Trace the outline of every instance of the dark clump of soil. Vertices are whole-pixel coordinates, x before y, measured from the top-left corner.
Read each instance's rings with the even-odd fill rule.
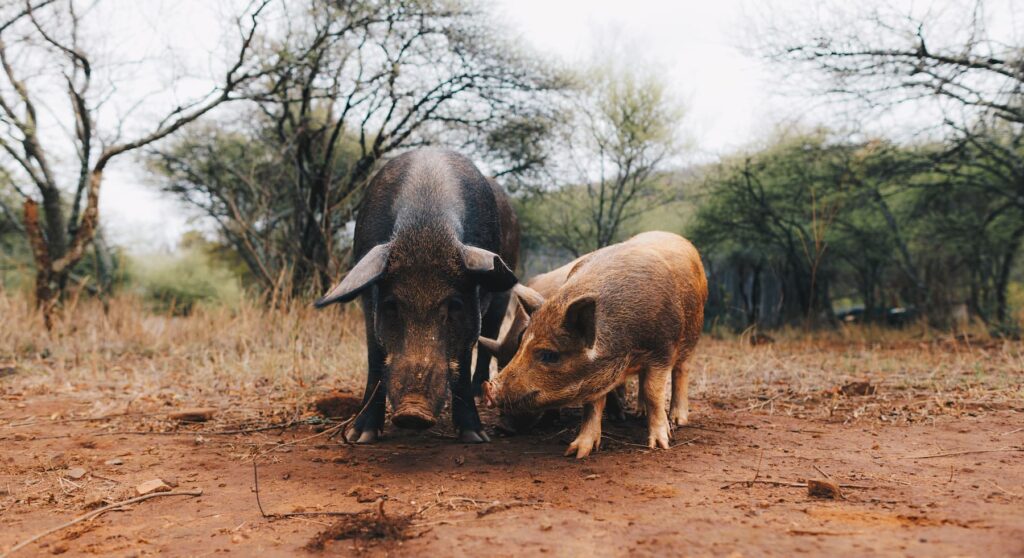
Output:
[[[410,538],[408,531],[412,521],[412,515],[398,515],[388,516],[384,511],[384,500],[381,500],[377,510],[368,510],[346,516],[315,536],[304,546],[309,551],[322,551],[325,547],[326,543],[333,540],[346,540],[355,539],[365,541],[375,540],[382,541],[405,540]]]
[[[318,413],[327,418],[337,418],[344,419],[355,415],[360,411],[362,404],[361,398],[350,393],[334,390],[318,398],[314,403],[314,405]]]
[[[863,396],[874,395],[878,389],[868,381],[856,381],[845,384],[840,389],[840,391],[843,395],[850,396]]]

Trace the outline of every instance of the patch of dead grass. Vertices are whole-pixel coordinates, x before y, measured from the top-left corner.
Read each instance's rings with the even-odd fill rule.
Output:
[[[358,394],[364,381],[365,352],[362,315],[356,304],[318,312],[304,303],[282,304],[271,310],[250,301],[233,310],[201,308],[186,318],[149,313],[131,296],[118,296],[106,305],[87,299],[66,309],[52,333],[47,331],[27,299],[0,291],[0,361],[18,371],[0,380],[0,395],[12,403],[31,396],[35,403],[34,416],[53,421],[124,414],[134,429],[166,429],[165,412],[182,407],[217,406],[216,423],[234,426],[275,423],[309,415],[315,397],[335,388]],[[927,420],[939,415],[980,413],[990,409],[1024,408],[1024,345],[1019,341],[994,339],[980,335],[955,336],[914,325],[900,331],[871,326],[844,326],[838,329],[808,333],[790,329],[772,333],[774,343],[752,346],[747,339],[704,337],[690,365],[690,391],[698,413],[701,403],[734,410],[841,421],[909,422]],[[46,408],[45,395],[80,401],[74,408]],[[859,395],[843,393],[842,386],[866,381],[875,393]]]

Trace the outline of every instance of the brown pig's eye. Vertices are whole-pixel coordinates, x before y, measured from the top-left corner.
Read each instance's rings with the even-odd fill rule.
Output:
[[[537,360],[545,364],[554,364],[558,362],[560,358],[560,356],[558,352],[550,350],[542,350],[537,350],[536,356]]]

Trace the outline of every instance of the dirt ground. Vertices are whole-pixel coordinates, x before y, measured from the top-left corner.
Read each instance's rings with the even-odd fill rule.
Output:
[[[0,491],[0,556],[18,544],[93,511],[136,496],[138,484],[159,478],[174,492],[202,490],[202,496],[160,495],[54,531],[11,555],[209,556],[466,555],[683,555],[698,556],[825,555],[1024,556],[1024,343],[978,335],[953,336],[921,327],[901,331],[848,326],[822,332],[772,331],[775,341],[754,345],[750,336],[709,335],[702,339],[690,368],[691,426],[677,430],[672,450],[647,450],[645,427],[637,421],[605,422],[603,450],[582,461],[561,456],[578,427],[578,411],[565,411],[561,420],[529,435],[502,437],[480,447],[457,444],[446,426],[422,433],[391,431],[373,446],[347,446],[334,436],[340,423],[319,417],[312,402],[331,389],[352,390],[364,382],[365,348],[358,309],[316,313],[305,304],[200,310],[185,318],[154,315],[126,296],[104,306],[85,300],[48,332],[26,298],[0,295]],[[803,481],[830,478],[841,485],[842,498],[811,497]],[[182,425],[169,415],[189,406],[217,409],[209,422]],[[254,457],[258,466],[260,513],[254,479]]]
[[[717,397],[693,400],[692,425],[676,431],[673,449],[653,451],[639,445],[645,438],[644,426],[632,418],[623,423],[605,422],[604,448],[581,462],[561,456],[579,421],[574,412],[530,435],[494,438],[491,444],[472,446],[456,443],[443,428],[425,434],[391,430],[385,440],[373,446],[347,446],[315,423],[311,410],[293,428],[226,434],[224,421],[179,426],[166,419],[166,409],[142,406],[101,417],[87,416],[97,396],[129,403],[123,389],[77,396],[29,393],[13,377],[0,381],[0,551],[101,505],[131,497],[138,483],[159,477],[179,490],[202,489],[202,496],[160,496],[55,532],[14,555],[208,556],[226,553],[243,556],[338,555],[583,555],[786,556],[797,555],[1024,556],[1024,411],[1018,404],[976,406],[918,421],[852,418],[851,412],[880,395],[837,392],[832,417],[777,412],[774,398],[743,400]],[[260,503],[267,514],[328,511],[367,512],[356,520],[374,521],[383,498],[385,519],[405,519],[387,538],[328,540],[321,551],[306,549],[313,539],[347,517],[306,515],[272,519],[261,516],[254,484],[253,455],[257,455]],[[809,497],[803,480],[830,478],[843,486],[841,499]],[[902,405],[933,405],[928,396],[913,396]]]

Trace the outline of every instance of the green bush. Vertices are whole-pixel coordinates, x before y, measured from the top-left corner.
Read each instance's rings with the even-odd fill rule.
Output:
[[[222,305],[235,306],[240,300],[242,292],[238,278],[233,272],[206,253],[196,248],[184,248],[172,254],[154,254],[132,258],[130,265],[130,281],[134,289],[152,309],[177,315],[189,315],[198,305]]]

